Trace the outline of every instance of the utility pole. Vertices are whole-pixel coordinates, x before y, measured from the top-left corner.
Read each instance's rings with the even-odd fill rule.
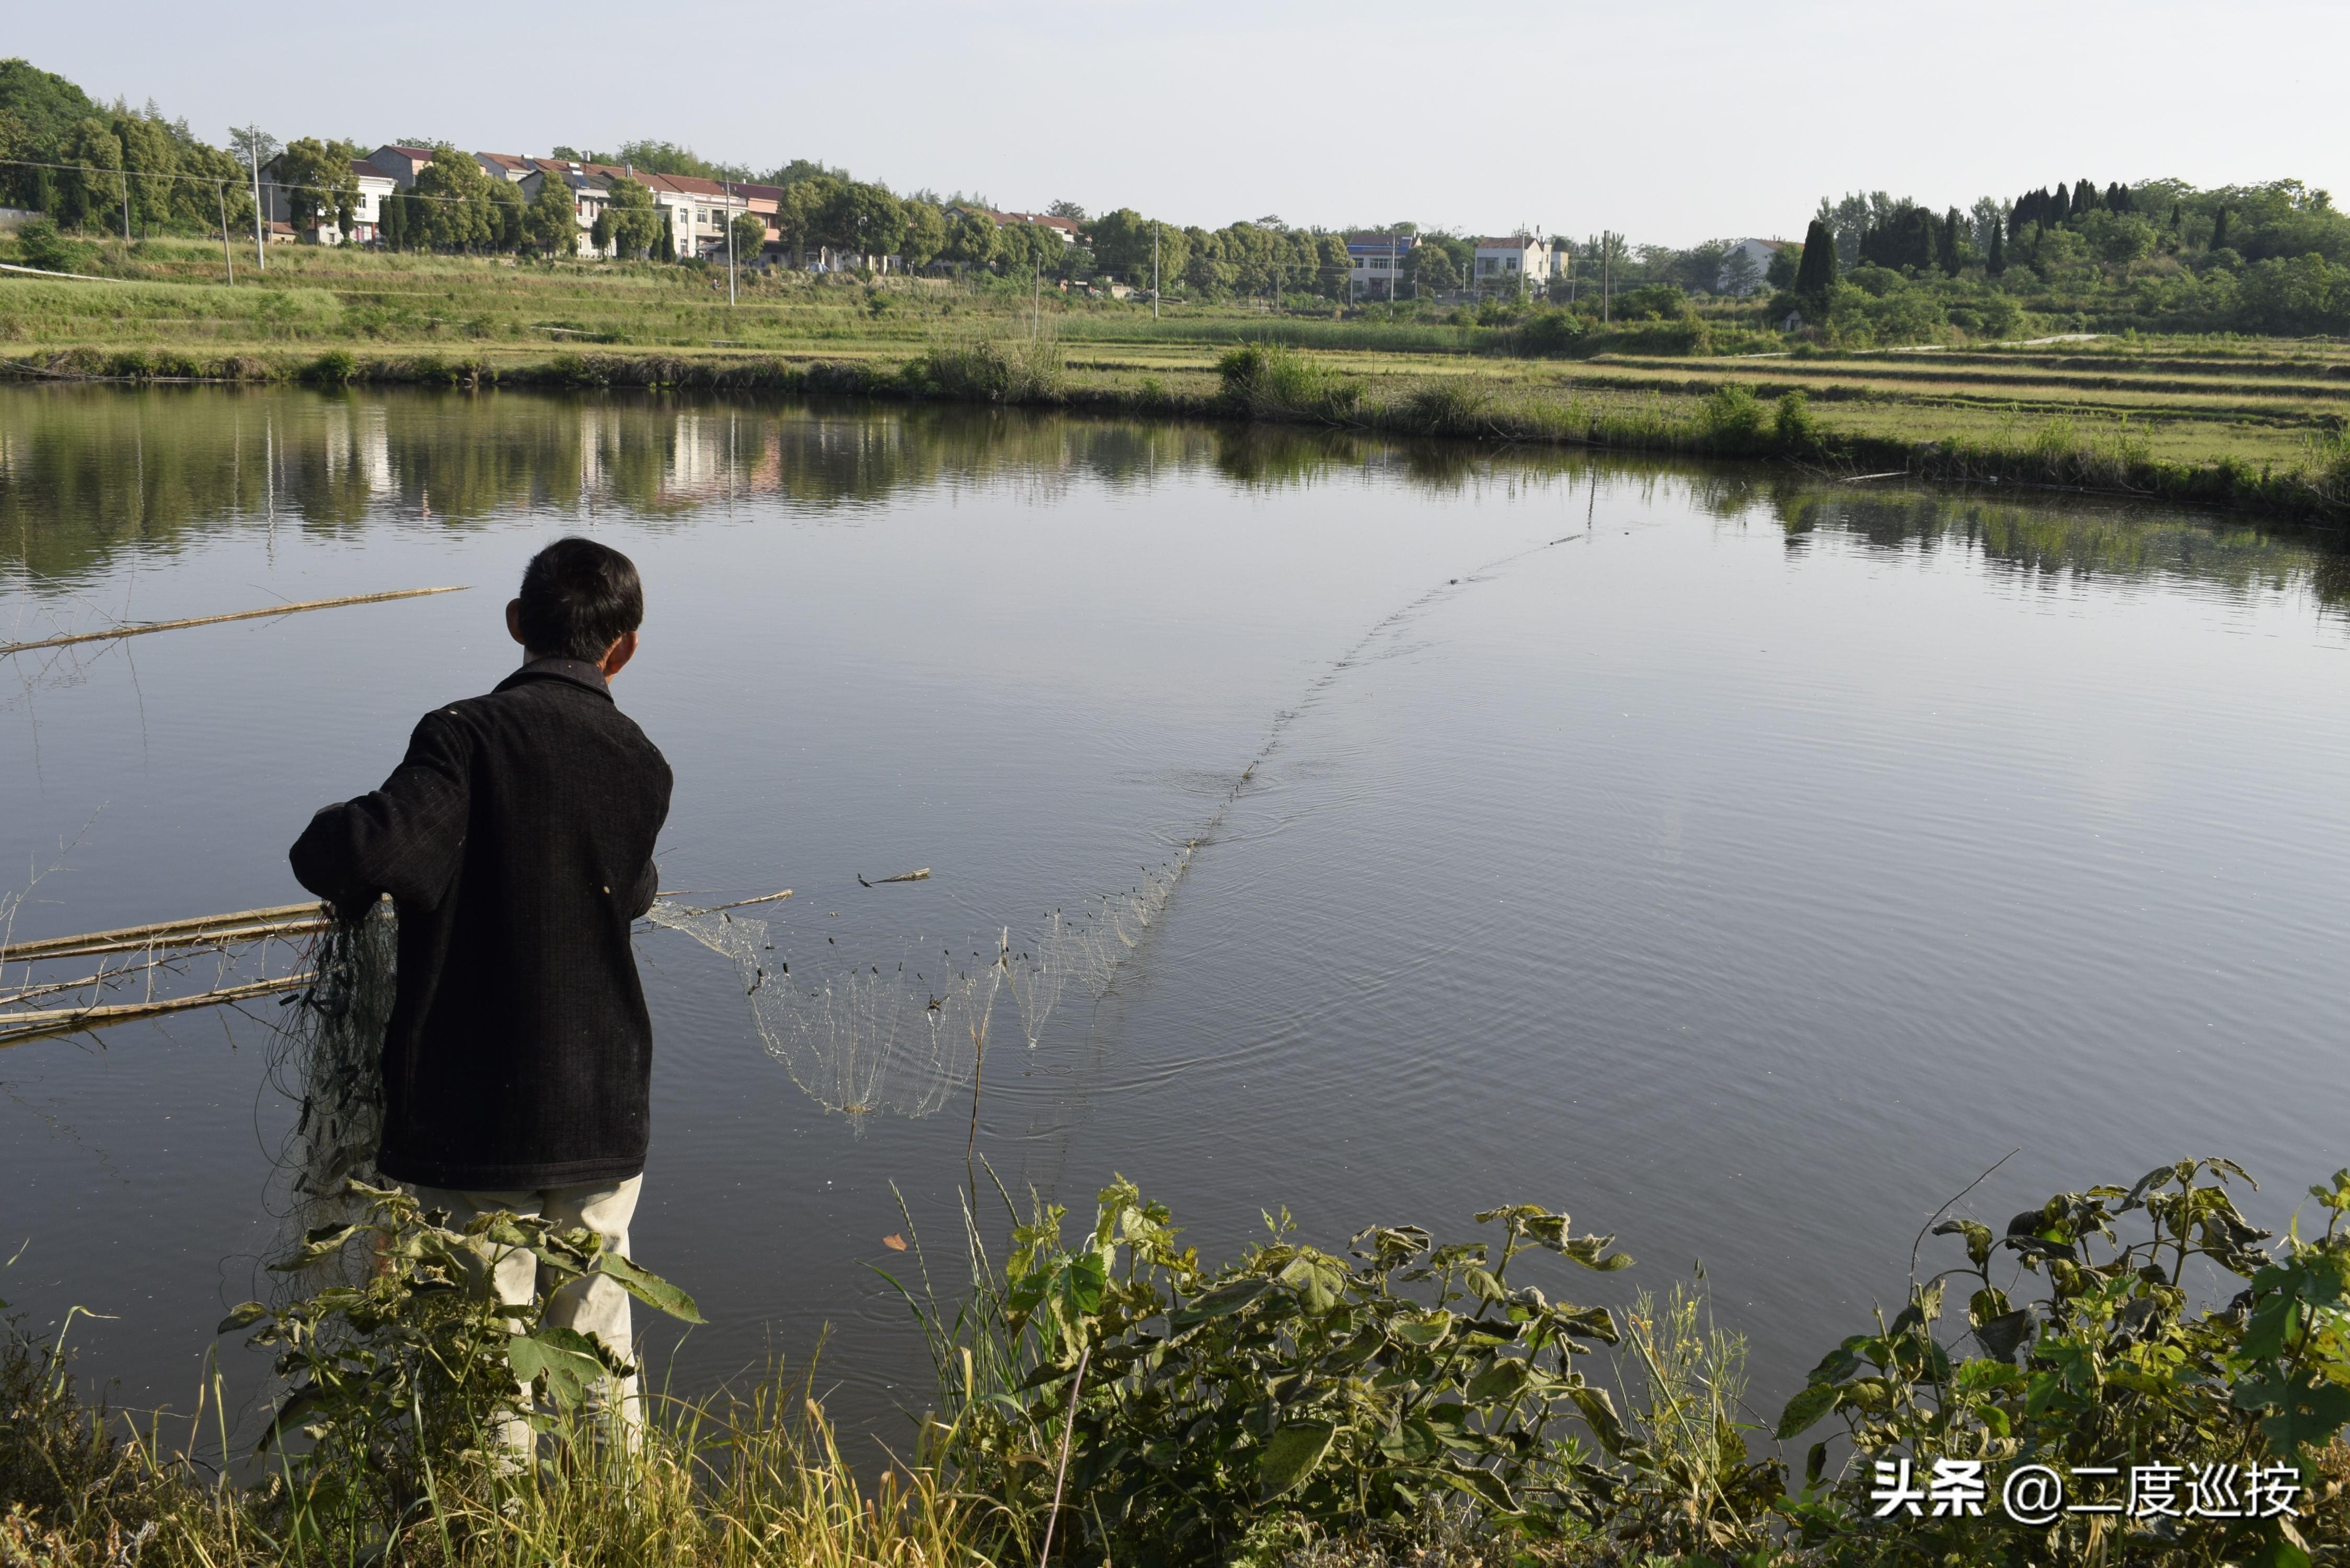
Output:
[[[1603,290],[1603,325],[1612,323],[1612,261],[1614,246],[1612,232],[1603,231],[1601,238],[1603,270],[1602,279]]]
[[[1041,340],[1041,258],[1031,257],[1034,271],[1032,295],[1032,342]]]
[[[732,205],[733,198],[730,181],[721,182],[726,197],[725,216],[729,273],[729,295],[730,311],[736,306],[736,276],[734,227],[734,213]]]
[[[225,183],[222,182],[216,189],[219,205],[224,263],[227,272],[227,282],[229,286],[234,286],[234,268],[225,214]]]
[[[130,213],[126,170],[121,178],[123,222],[123,235],[126,250],[131,241],[130,231]]]
[[[1160,223],[1154,220],[1152,288],[1153,321],[1159,319],[1160,266]]]
[[[260,177],[261,150],[260,133],[257,126],[248,126],[248,152],[251,159],[255,209],[255,233],[258,270],[265,272],[265,252]]]

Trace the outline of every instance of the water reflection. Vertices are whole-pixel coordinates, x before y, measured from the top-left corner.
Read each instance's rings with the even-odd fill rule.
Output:
[[[1822,532],[1849,536],[1876,550],[1965,550],[2032,576],[2178,577],[2248,591],[2305,586],[2328,607],[2350,597],[2350,566],[2328,536],[2215,516],[2042,496],[2011,499],[1950,492],[1859,491],[1769,468],[1387,439],[1287,427],[1224,427],[1087,419],[1014,410],[793,402],[728,402],[649,394],[561,398],[496,392],[391,391],[340,394],[276,389],[62,388],[15,389],[0,397],[0,565],[40,588],[66,589],[103,573],[120,548],[181,547],[208,530],[260,520],[326,537],[386,516],[458,528],[528,508],[587,516],[610,510],[640,521],[677,520],[728,501],[775,497],[803,512],[854,513],[910,491],[987,488],[1051,500],[1079,482],[1117,489],[1148,486],[1171,473],[1205,471],[1252,491],[1309,487],[1349,476],[1436,493],[1515,493],[1597,470],[1618,502],[1676,504],[1717,517],[1769,516],[1798,550]]]

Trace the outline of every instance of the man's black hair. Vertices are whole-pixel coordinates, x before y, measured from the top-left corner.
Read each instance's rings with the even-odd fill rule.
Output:
[[[570,535],[536,553],[525,568],[519,594],[518,621],[525,649],[535,654],[600,661],[618,638],[640,627],[643,616],[642,587],[636,566],[625,555],[590,539]]]

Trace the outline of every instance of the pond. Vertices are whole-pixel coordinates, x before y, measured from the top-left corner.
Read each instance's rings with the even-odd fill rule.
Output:
[[[978,1102],[976,1148],[1003,1182],[1081,1209],[1115,1172],[1170,1204],[1204,1255],[1228,1255],[1283,1212],[1325,1245],[1374,1221],[1464,1232],[1477,1209],[1534,1200],[1618,1237],[1639,1268],[1554,1283],[1586,1301],[1702,1276],[1719,1322],[1748,1335],[1758,1408],[1773,1412],[1823,1349],[1902,1293],[1918,1226],[1992,1166],[1959,1210],[1987,1218],[2183,1156],[2230,1155],[2269,1183],[2247,1207],[2266,1224],[2350,1155],[2340,955],[2350,943],[2350,639],[2340,562],[2303,535],[2122,504],[1834,483],[1773,471],[972,410],[523,396],[45,388],[0,394],[0,640],[402,587],[465,584],[470,591],[15,656],[0,702],[0,892],[24,892],[16,940],[298,899],[284,851],[314,808],[378,784],[429,706],[490,688],[515,661],[500,614],[529,552],[565,531],[590,531],[635,556],[650,587],[644,651],[615,688],[676,769],[662,881],[699,904],[795,890],[755,913],[798,984],[927,986],[1185,868],[1094,992],[1072,984],[1034,1043],[1000,1000]],[[673,931],[639,938],[660,1044],[639,1256],[698,1294],[711,1324],[655,1355],[682,1390],[816,1352],[837,1412],[896,1439],[929,1375],[890,1274],[910,1222],[941,1288],[954,1286],[972,1105],[965,1063],[868,1111],[768,1050],[733,965]],[[130,1405],[190,1407],[221,1310],[255,1293],[290,1105],[267,1077],[274,1002],[0,1051],[0,1295],[45,1330],[75,1307],[82,1367]]]

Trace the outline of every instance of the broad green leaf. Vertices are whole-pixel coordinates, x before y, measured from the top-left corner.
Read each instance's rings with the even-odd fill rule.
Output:
[[[601,1251],[597,1260],[598,1270],[616,1280],[635,1297],[673,1317],[698,1324],[705,1322],[693,1300],[686,1292],[638,1265],[616,1251]]]
[[[1170,1315],[1170,1320],[1186,1324],[1206,1321],[1241,1312],[1273,1288],[1273,1281],[1260,1277],[1247,1277],[1222,1284],[1197,1297]]]
[[[1512,1399],[1523,1389],[1528,1378],[1530,1368],[1524,1360],[1514,1358],[1503,1358],[1470,1380],[1465,1391],[1467,1401],[1472,1405],[1485,1405]]]
[[[1785,1406],[1773,1434],[1780,1440],[1791,1439],[1809,1428],[1835,1407],[1841,1391],[1835,1383],[1812,1383],[1797,1393]]]
[[[1478,1499],[1498,1512],[1515,1515],[1520,1508],[1501,1477],[1485,1469],[1456,1463],[1448,1463],[1435,1473],[1438,1478],[1460,1490]]]
[[[1335,1438],[1336,1427],[1326,1421],[1300,1421],[1285,1424],[1274,1432],[1266,1445],[1258,1465],[1258,1488],[1261,1500],[1269,1501],[1280,1497],[1300,1484],[1326,1454]]]
[[[1437,1309],[1424,1314],[1399,1318],[1394,1325],[1394,1334],[1407,1344],[1424,1348],[1434,1345],[1444,1337],[1455,1321],[1450,1311]]]
[[[271,1315],[269,1309],[257,1302],[247,1302],[234,1309],[231,1314],[221,1322],[215,1331],[216,1334],[224,1334],[241,1330]]]
[[[508,1360],[517,1378],[527,1385],[544,1378],[547,1395],[563,1404],[576,1404],[608,1372],[594,1344],[577,1331],[563,1328],[543,1328],[530,1334],[514,1335],[507,1344]]]
[[[1569,1390],[1569,1396],[1605,1451],[1611,1457],[1620,1457],[1624,1445],[1625,1435],[1621,1422],[1606,1389],[1581,1385]]]

